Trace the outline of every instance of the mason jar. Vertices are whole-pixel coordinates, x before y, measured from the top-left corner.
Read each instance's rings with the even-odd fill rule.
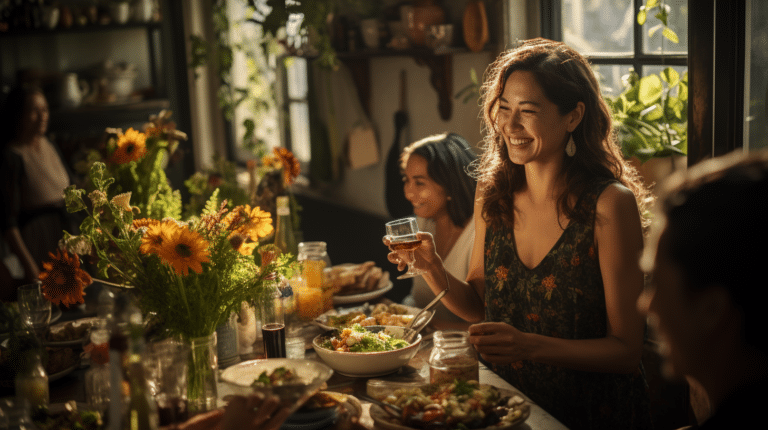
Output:
[[[451,383],[455,380],[468,381],[479,381],[479,364],[477,352],[469,341],[469,335],[467,331],[451,330],[444,331],[436,331],[433,336],[434,346],[429,357],[430,375],[430,382],[434,384]]]
[[[298,312],[302,319],[310,320],[315,318],[332,307],[332,292],[326,278],[326,269],[331,265],[325,242],[319,241],[298,243],[298,259],[302,266],[298,291],[295,289]]]

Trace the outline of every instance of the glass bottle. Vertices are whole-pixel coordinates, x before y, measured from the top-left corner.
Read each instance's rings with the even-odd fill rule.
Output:
[[[125,389],[129,386],[126,377],[127,354],[128,348],[128,321],[127,314],[128,296],[124,293],[115,297],[113,314],[109,321],[109,350],[108,354],[109,378],[109,404],[107,412],[108,430],[122,430],[122,420],[126,409],[127,399]]]
[[[159,421],[157,405],[147,385],[143,359],[145,351],[144,328],[141,312],[131,304],[128,309],[129,346],[127,359],[128,363],[127,369],[128,373],[129,392],[127,408],[127,412],[123,417],[123,429],[136,430],[157,430],[159,426]]]
[[[476,351],[469,341],[469,335],[467,331],[451,330],[444,331],[436,331],[433,336],[434,346],[429,357],[430,375],[430,382],[434,384],[450,383],[455,380],[468,381],[479,381],[479,363]]]
[[[289,196],[278,196],[276,199],[276,214],[277,218],[274,244],[280,249],[283,254],[289,253],[296,256],[298,252],[297,243],[294,234],[291,218],[289,202]]]
[[[275,276],[272,283],[264,286],[272,289],[271,295],[263,307],[262,312],[262,334],[265,353],[267,358],[286,358],[286,335],[284,305],[282,291],[278,288],[278,284]]]
[[[48,407],[50,401],[48,379],[48,375],[42,363],[41,351],[34,349],[25,353],[24,358],[20,364],[23,366],[17,374],[15,378],[15,390],[18,404],[27,407],[32,412],[42,407]]]

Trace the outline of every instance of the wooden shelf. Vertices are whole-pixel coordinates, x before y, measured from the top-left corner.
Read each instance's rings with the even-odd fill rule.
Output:
[[[366,114],[370,117],[371,111],[370,101],[371,97],[370,68],[370,58],[385,57],[412,57],[418,65],[428,67],[430,71],[430,82],[438,95],[438,108],[441,118],[446,121],[450,119],[452,114],[453,86],[452,74],[453,68],[453,54],[470,52],[462,48],[451,48],[435,51],[425,48],[410,48],[402,50],[364,50],[352,52],[341,52],[337,53],[338,58],[349,68],[361,103]]]

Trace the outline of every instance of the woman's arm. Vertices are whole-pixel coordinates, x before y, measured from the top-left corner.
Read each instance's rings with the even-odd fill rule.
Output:
[[[595,239],[604,286],[607,317],[607,334],[605,338],[577,340],[563,339],[522,332],[504,323],[490,323],[476,324],[470,327],[470,340],[485,359],[491,362],[507,363],[523,360],[528,360],[580,370],[600,372],[629,373],[636,370],[642,354],[644,321],[634,305],[643,287],[643,275],[637,263],[643,244],[640,216],[633,193],[621,185],[611,185],[598,197],[595,226]]]
[[[19,259],[24,271],[24,278],[25,282],[32,282],[38,279],[40,268],[38,264],[31,255],[23,240],[20,232],[17,227],[8,228],[4,233],[4,238],[9,245],[10,249]]]
[[[446,276],[449,287],[449,291],[441,301],[453,313],[469,322],[478,322],[484,320],[485,316],[484,297],[484,268],[483,244],[485,232],[485,224],[479,212],[482,208],[482,204],[477,202],[476,197],[474,221],[475,235],[470,266],[466,280],[460,280],[445,270],[442,260],[437,253],[432,235],[428,233],[419,233],[418,237],[423,244],[414,252],[415,261],[413,266],[425,272],[422,276],[429,286],[436,295],[446,288]],[[398,270],[404,270],[407,264],[397,252],[390,252],[387,259],[398,265]],[[385,244],[389,246],[389,241],[385,237]]]

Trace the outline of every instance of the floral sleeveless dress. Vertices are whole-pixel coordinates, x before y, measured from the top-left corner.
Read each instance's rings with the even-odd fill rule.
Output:
[[[507,322],[521,331],[566,339],[604,338],[607,332],[606,310],[604,291],[597,250],[594,243],[594,220],[597,198],[610,182],[604,182],[596,185],[577,201],[577,209],[587,211],[589,223],[571,221],[555,245],[537,267],[529,269],[519,260],[516,249],[513,228],[506,226],[495,230],[488,228],[485,239],[485,282],[486,321]],[[634,374],[593,373],[527,361],[519,361],[508,365],[488,365],[498,374],[571,429],[651,429],[648,392],[641,365]]]

